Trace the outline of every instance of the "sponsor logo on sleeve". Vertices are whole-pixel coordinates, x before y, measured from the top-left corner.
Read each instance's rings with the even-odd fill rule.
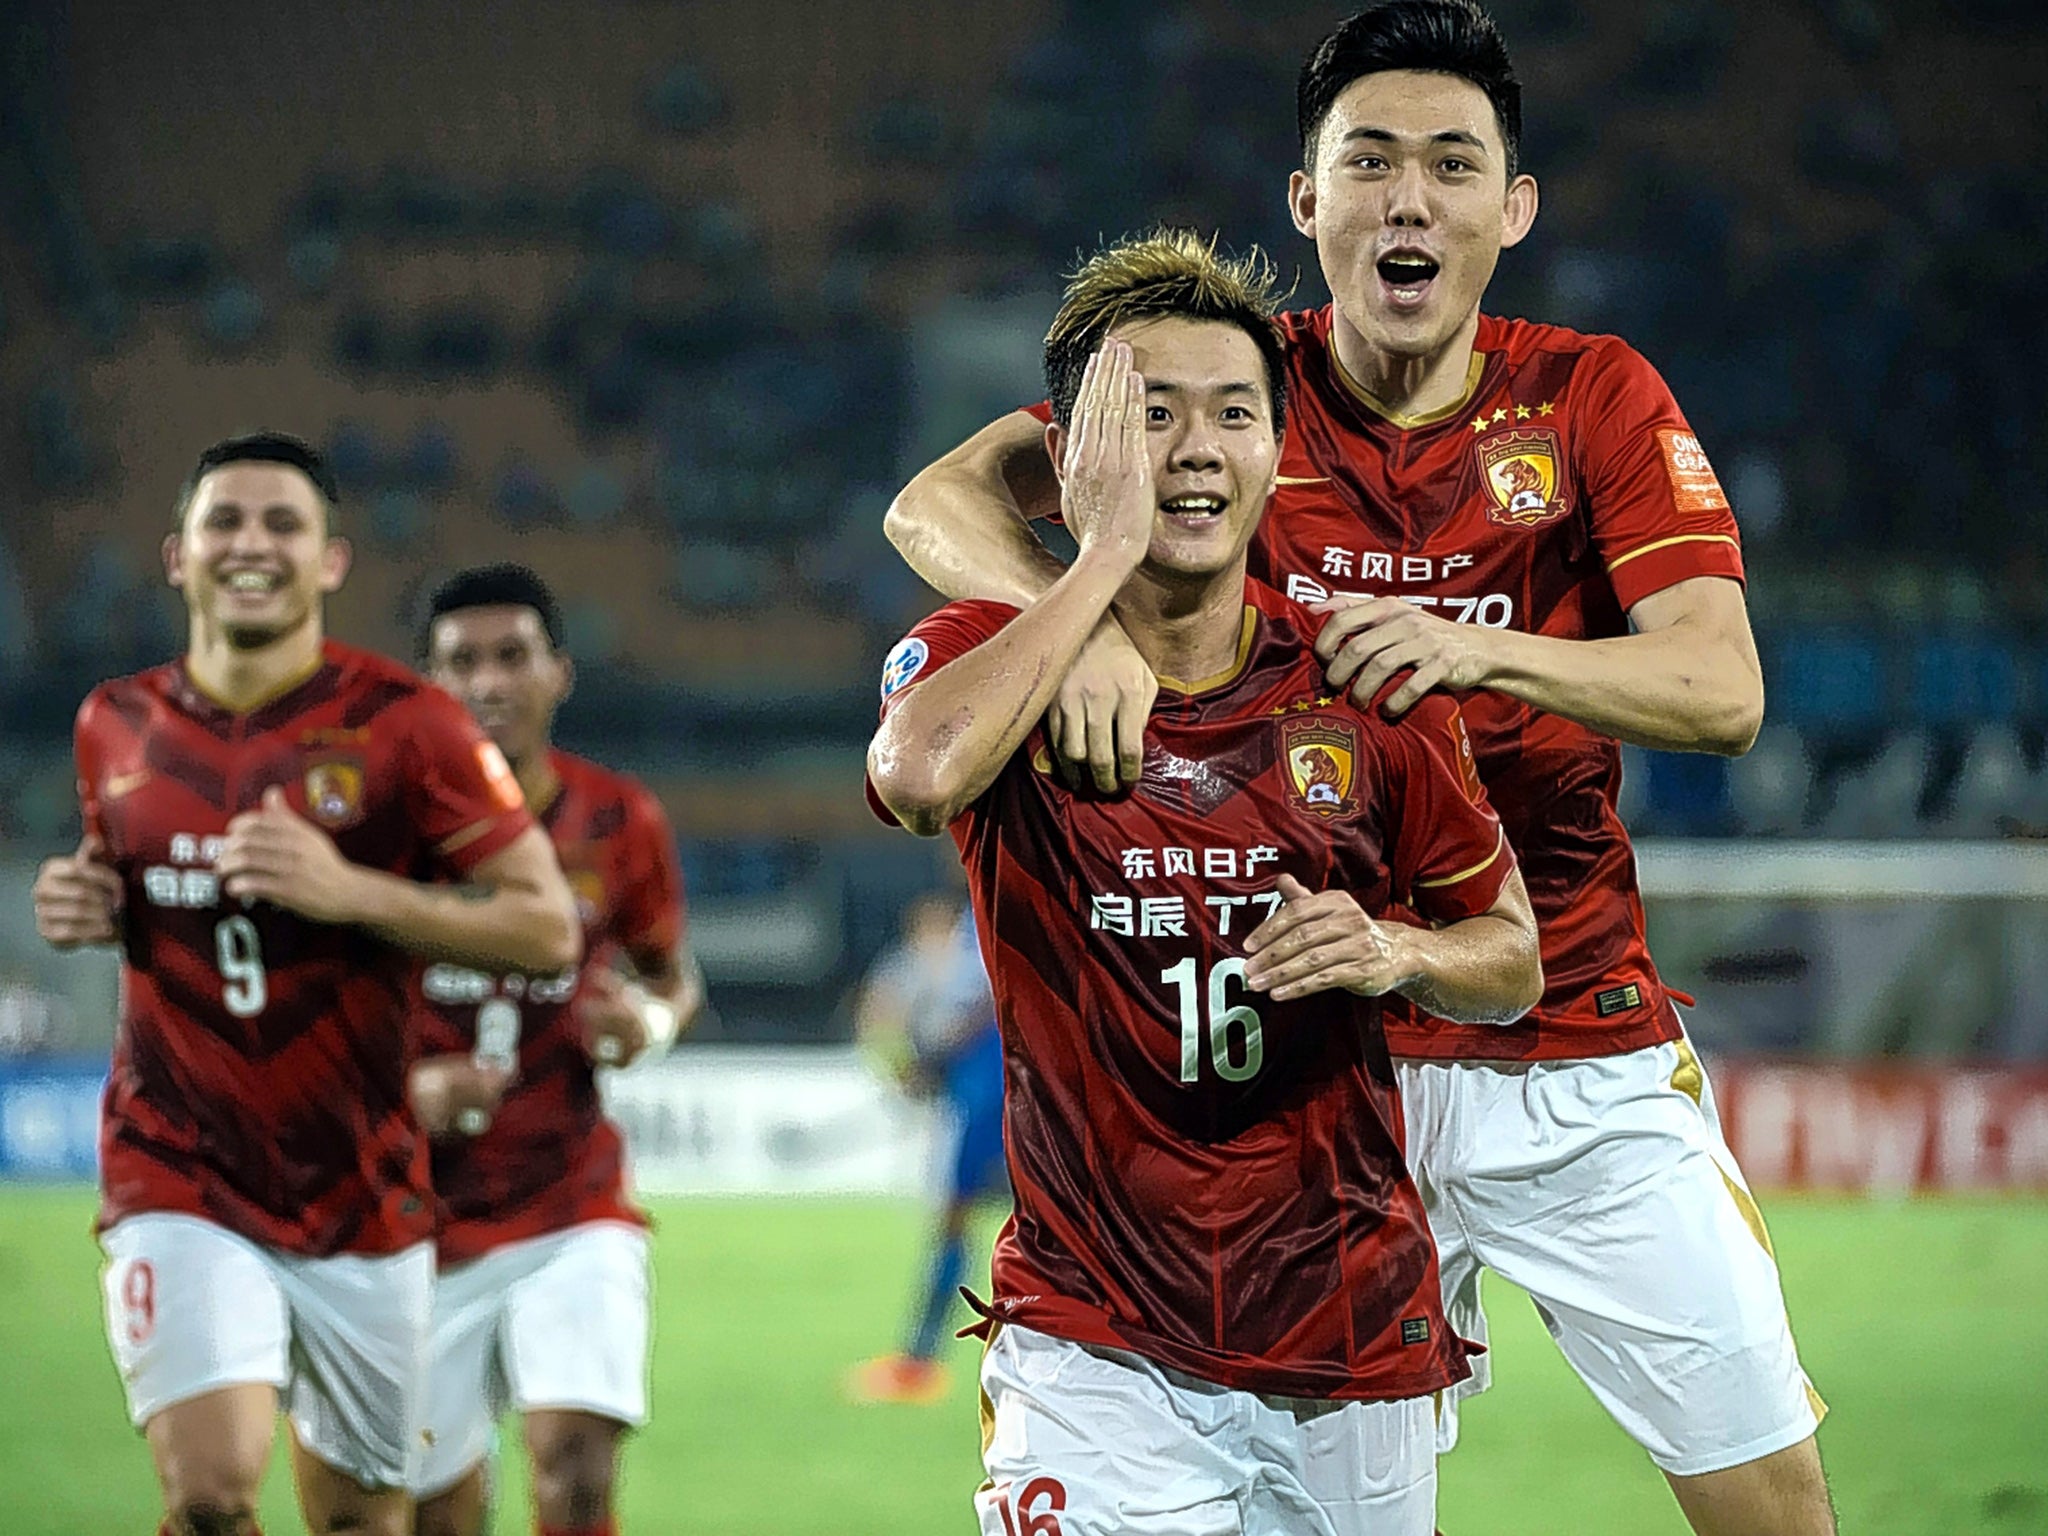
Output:
[[[912,636],[904,639],[891,651],[885,661],[881,683],[881,699],[886,701],[911,683],[920,673],[929,657],[929,647],[922,638]]]
[[[1708,458],[1694,434],[1669,428],[1659,430],[1656,435],[1662,451],[1677,511],[1686,512],[1725,511],[1729,503]]]
[[[1356,783],[1359,744],[1356,727],[1347,721],[1316,717],[1280,721],[1281,753],[1291,800],[1298,810],[1327,821],[1356,816],[1360,807]]]
[[[480,741],[476,748],[477,762],[494,800],[505,810],[515,810],[524,807],[524,798],[516,777],[502,752],[494,742]]]
[[[1489,520],[1501,526],[1532,527],[1554,521],[1568,513],[1569,501],[1560,483],[1560,467],[1563,458],[1558,432],[1547,425],[1508,429],[1479,440],[1474,448],[1490,503],[1486,510]]]

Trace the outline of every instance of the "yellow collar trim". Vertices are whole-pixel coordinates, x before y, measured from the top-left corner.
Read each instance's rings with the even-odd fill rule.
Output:
[[[1405,430],[1430,425],[1460,413],[1477,392],[1486,364],[1486,354],[1475,349],[1471,356],[1463,389],[1456,400],[1435,410],[1411,415],[1397,412],[1349,374],[1338,355],[1333,338],[1327,349],[1334,372],[1347,391],[1368,408],[1396,427]]]
[[[1247,603],[1244,608],[1236,655],[1231,665],[1219,673],[1190,682],[1159,673],[1157,679],[1162,688],[1189,695],[1200,693],[1223,685],[1235,679],[1244,669],[1248,662],[1257,621],[1257,610]]]

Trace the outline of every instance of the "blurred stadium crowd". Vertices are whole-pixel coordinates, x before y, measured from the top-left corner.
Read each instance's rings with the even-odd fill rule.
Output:
[[[887,497],[924,458],[1032,393],[1031,350],[1059,270],[1100,234],[1172,217],[1265,245],[1288,269],[1313,255],[1285,223],[1295,67],[1337,12],[1328,4],[1035,0],[975,9],[930,0],[766,6],[615,0],[167,4],[24,0],[0,33],[0,686],[0,844],[31,858],[59,845],[72,818],[69,716],[93,681],[169,657],[181,623],[155,559],[175,486],[202,443],[257,424],[303,432],[332,451],[360,560],[334,615],[340,636],[410,655],[423,593],[458,563],[516,555],[564,594],[581,681],[562,722],[567,743],[649,778],[677,821],[693,896],[714,898],[736,937],[703,936],[727,1032],[755,1037],[813,1027],[933,867],[931,851],[866,827],[857,784],[880,655],[931,599],[881,539]],[[1769,7],[1704,0],[1499,0],[1531,102],[1525,157],[1547,200],[1532,240],[1504,258],[1489,308],[1627,336],[1667,374],[1742,518],[1771,713],[1756,751],[1738,762],[1632,753],[1632,825],[1648,834],[1986,837],[2048,833],[2048,413],[2035,359],[2048,354],[2048,313],[2035,292],[2048,229],[2047,15],[2031,0],[1807,0]],[[983,373],[958,363],[978,345],[1008,361]]]

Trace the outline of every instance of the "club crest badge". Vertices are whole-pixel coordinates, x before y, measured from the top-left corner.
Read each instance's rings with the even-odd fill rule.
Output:
[[[565,873],[573,895],[579,918],[586,927],[594,927],[605,909],[606,887],[601,875],[590,869],[579,869]]]
[[[338,829],[354,821],[361,814],[365,775],[361,762],[348,759],[331,759],[310,765],[305,772],[304,789],[308,811],[317,822],[330,829]]]
[[[1315,716],[1281,721],[1281,753],[1291,799],[1299,810],[1324,820],[1346,819],[1357,814],[1360,808],[1357,786],[1359,743],[1355,724]]]
[[[1513,428],[1481,440],[1475,448],[1489,500],[1486,516],[1496,524],[1517,527],[1534,527],[1562,517],[1570,508],[1560,486],[1561,448],[1557,432],[1548,426]]]

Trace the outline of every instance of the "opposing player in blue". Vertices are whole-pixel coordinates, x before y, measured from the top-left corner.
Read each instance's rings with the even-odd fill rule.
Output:
[[[966,1269],[966,1231],[976,1200],[1008,1195],[1002,1128],[1003,1074],[992,997],[971,914],[958,896],[935,894],[918,898],[905,909],[902,937],[876,961],[862,987],[856,1014],[856,1038],[885,1061],[896,1080],[918,1097],[936,1096],[958,1131],[952,1154],[942,1165],[946,1175],[939,1231],[916,1320],[904,1349],[858,1365],[848,1378],[848,1394],[859,1402],[932,1403],[946,1397],[950,1376],[937,1354]]]

